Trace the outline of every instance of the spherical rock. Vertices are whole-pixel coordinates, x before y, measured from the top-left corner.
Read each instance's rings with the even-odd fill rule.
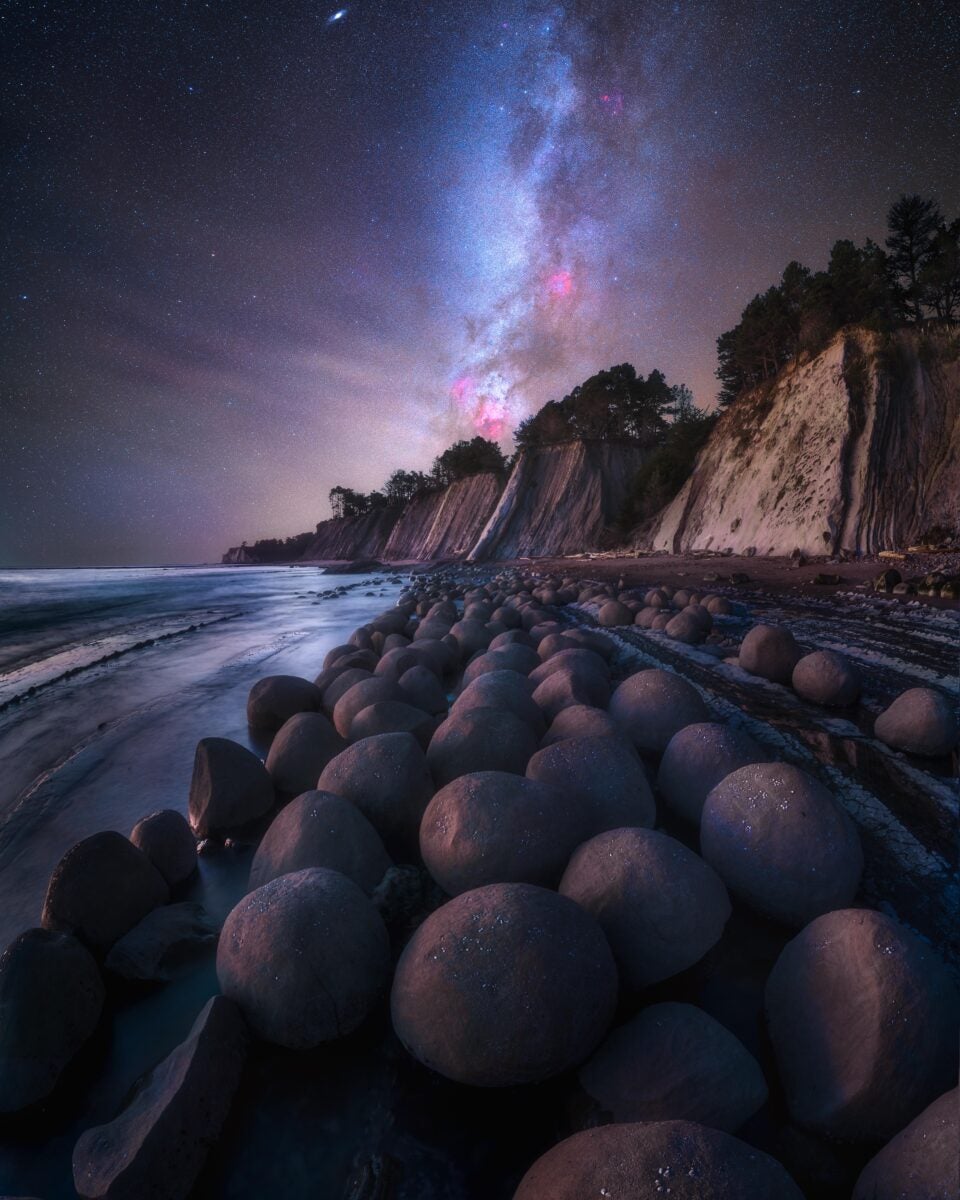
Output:
[[[356,684],[340,697],[336,704],[333,714],[333,722],[337,732],[345,739],[349,739],[351,726],[358,713],[369,706],[380,701],[404,701],[404,693],[397,682],[384,676],[376,676]]]
[[[446,693],[435,672],[423,664],[410,668],[400,675],[398,682],[407,702],[427,713],[435,716],[446,713],[448,706]]]
[[[712,615],[730,615],[733,611],[733,606],[725,597],[713,596],[706,600],[705,605],[708,612]]]
[[[577,1065],[591,1052],[607,1030],[616,1005],[617,976],[610,950],[597,923],[575,904],[551,891],[528,884],[489,885],[460,895],[431,914],[408,943],[397,966],[391,998],[393,1025],[403,1045],[424,1065],[453,1080],[476,1086],[498,1087],[542,1081]]]
[[[465,687],[451,706],[451,714],[467,712],[472,709],[493,708],[505,713],[511,713],[528,724],[538,739],[544,734],[546,726],[542,713],[532,697],[533,687],[527,677],[510,670],[498,670],[480,675]]]
[[[420,820],[434,790],[423,749],[410,733],[396,732],[368,737],[350,746],[326,766],[317,783],[317,790],[332,792],[351,801],[377,830],[389,854],[397,861],[410,861],[418,855]]]
[[[492,671],[508,670],[526,676],[541,663],[535,650],[528,646],[514,644],[495,649],[491,649],[473,658],[464,672],[463,679],[464,687],[481,675]]]
[[[424,661],[422,656],[417,649],[411,646],[391,650],[385,653],[376,664],[374,671],[375,676],[385,677],[397,682],[402,674],[407,670],[413,667],[422,666]]]
[[[355,742],[371,736],[392,732],[410,732],[425,751],[436,727],[436,720],[421,709],[400,701],[380,701],[361,710],[351,722],[349,741]]]
[[[529,673],[529,679],[535,688],[556,672],[573,671],[579,674],[595,676],[605,683],[609,683],[610,673],[608,664],[596,651],[583,647],[567,647],[554,652]]]
[[[145,854],[119,833],[108,830],[86,838],[69,849],[54,869],[48,884],[41,917],[43,929],[73,934],[95,951],[104,952],[154,908],[168,900],[169,890],[164,879]]]
[[[610,697],[610,684],[598,671],[584,669],[578,666],[570,666],[551,673],[537,686],[532,698],[542,712],[547,723],[552,722],[563,709],[577,706],[606,707]]]
[[[778,1161],[726,1133],[687,1121],[663,1121],[646,1123],[608,1125],[584,1130],[559,1143],[537,1160],[527,1172],[514,1195],[514,1200],[583,1200],[608,1196],[613,1200],[653,1200],[671,1193],[678,1200],[803,1200],[803,1194]]]
[[[297,713],[281,726],[271,745],[265,765],[277,792],[284,796],[295,796],[313,787],[326,764],[345,748],[346,743],[323,713]]]
[[[581,1086],[603,1112],[609,1113],[615,1122],[688,1120],[733,1133],[766,1102],[768,1091],[760,1066],[737,1038],[706,1012],[690,1004],[669,1002],[652,1005],[613,1031],[577,1073]]]
[[[351,1033],[370,1014],[388,980],[390,967],[390,939],[383,921],[363,891],[344,875],[334,870],[311,868],[280,876],[249,894],[227,915],[217,951],[217,973],[222,993],[237,1003],[252,1031],[262,1039],[294,1049],[308,1049]]]
[[[513,713],[492,708],[471,708],[464,711],[453,711],[435,732],[427,751],[427,763],[437,786],[441,787],[462,775],[483,771],[504,771],[523,776],[530,759],[537,749],[538,739],[531,725]]]
[[[275,800],[273,781],[262,761],[248,749],[226,738],[204,738],[197,744],[188,802],[189,821],[196,835],[201,838],[237,829],[262,816],[273,807]]]
[[[35,928],[20,933],[0,956],[0,1113],[13,1113],[51,1094],[62,1072],[98,1026],[104,999],[104,988],[97,965],[88,950],[72,935]]]
[[[559,791],[548,784],[507,772],[485,771],[460,776],[435,793],[424,814],[420,832],[420,848],[425,865],[435,881],[451,896],[488,884],[522,882],[555,887],[575,847],[582,841],[585,827],[584,807],[570,790]]]
[[[130,835],[130,841],[142,851],[163,877],[169,888],[173,888],[186,881],[197,869],[196,841],[185,818],[178,811],[166,809],[151,814],[141,819],[134,827]]]
[[[513,645],[519,645],[536,650],[537,642],[523,629],[512,629],[507,632],[499,634],[493,638],[488,648],[489,651],[500,649]]]
[[[760,624],[754,626],[745,636],[739,649],[739,666],[750,674],[789,686],[795,668],[803,653],[790,632],[782,627]]]
[[[660,794],[671,809],[693,824],[699,824],[706,797],[712,789],[732,772],[748,764],[761,762],[770,756],[749,735],[728,725],[712,722],[703,722],[686,726],[671,738],[660,762],[657,781]]]
[[[651,628],[654,620],[659,614],[660,610],[651,606],[646,606],[636,613],[634,623],[637,627],[647,629]]]
[[[485,650],[492,639],[493,634],[486,628],[484,621],[473,618],[466,618],[454,624],[450,630],[450,634],[455,638],[460,651],[461,661],[465,662],[476,652]]]
[[[957,991],[945,967],[926,943],[890,917],[867,909],[844,909],[827,913],[811,922],[783,949],[766,983],[765,1001],[767,1023],[790,1113],[798,1124],[831,1137],[846,1139],[889,1139],[957,1080]]]
[[[937,757],[949,754],[958,742],[957,706],[933,688],[911,688],[903,693],[875,720],[874,733],[879,740],[896,749],[923,756]]]
[[[323,712],[332,719],[336,704],[353,686],[360,682],[374,678],[370,670],[354,668],[344,672],[323,688]]]
[[[844,707],[854,704],[859,697],[861,689],[860,673],[853,664],[841,654],[831,651],[816,651],[801,658],[794,669],[792,676],[793,689],[803,698],[821,705],[835,707]]]
[[[701,818],[701,852],[735,895],[764,915],[797,927],[828,911],[848,905],[856,894],[864,864],[857,829],[831,793],[812,777],[790,764],[760,763],[738,768],[713,788],[706,799]]]
[[[658,669],[650,669],[635,673],[618,686],[610,700],[609,713],[631,742],[642,752],[661,754],[673,736],[687,725],[709,720],[709,713],[697,689],[674,673]]]
[[[697,644],[704,640],[707,631],[695,616],[685,609],[669,620],[664,629],[665,633],[674,640],[690,645]]]
[[[624,985],[635,991],[681,972],[700,960],[721,936],[731,910],[726,890],[720,878],[703,860],[672,837],[648,829],[622,828],[600,834],[578,847],[564,873],[559,890],[596,918],[607,936]]]
[[[611,600],[601,606],[598,615],[598,622],[603,627],[616,627],[633,625],[633,614],[627,606],[617,601]]]
[[[960,1094],[956,1088],[937,1099],[886,1145],[865,1167],[858,1180],[851,1200],[954,1200],[960,1193],[960,1128],[958,1124],[958,1109]]]
[[[554,719],[541,742],[541,748],[545,748],[566,738],[577,737],[598,737],[623,739],[622,732],[605,710],[586,705],[574,705],[560,711]]]
[[[459,650],[450,646],[444,641],[431,638],[426,638],[417,642],[415,647],[422,660],[422,664],[430,668],[441,679],[454,673],[459,665]]]
[[[653,631],[665,631],[670,622],[673,618],[672,614],[668,611],[661,611],[651,620],[649,628]]]
[[[292,716],[300,712],[320,711],[323,698],[319,688],[307,679],[286,675],[264,677],[252,686],[248,697],[247,706],[247,718],[250,728],[265,732],[275,732]]]
[[[623,738],[599,737],[571,737],[560,740],[534,754],[527,767],[527,778],[549,785],[558,792],[575,799],[583,821],[583,840],[605,831],[628,826],[653,827],[656,819],[656,806],[644,768],[633,750]]]
[[[310,790],[299,796],[284,807],[270,825],[257,850],[250,871],[249,888],[255,889],[282,875],[307,868],[320,867],[341,872],[370,895],[392,864],[379,835],[357,806],[344,798],[329,792]]]
[[[606,661],[610,663],[617,653],[617,646],[610,638],[597,630],[577,627],[567,629],[564,635],[565,645],[574,648],[581,648],[591,650],[601,656]]]

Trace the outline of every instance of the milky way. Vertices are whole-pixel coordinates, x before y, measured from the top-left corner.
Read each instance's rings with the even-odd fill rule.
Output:
[[[327,515],[326,492],[336,483],[372,489],[397,465],[423,469],[450,440],[477,430],[508,445],[515,421],[596,370],[624,360],[690,385],[703,406],[714,399],[714,340],[793,257],[820,267],[836,237],[882,238],[885,210],[901,191],[931,193],[951,215],[960,211],[960,15],[946,0],[641,2],[354,4],[19,3],[0,10],[4,232],[0,253],[2,443],[0,563],[152,562],[214,560],[229,543],[306,529]]]

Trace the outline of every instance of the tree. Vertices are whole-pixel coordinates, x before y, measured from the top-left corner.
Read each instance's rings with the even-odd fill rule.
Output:
[[[430,475],[431,482],[436,486],[442,488],[460,479],[485,472],[506,473],[506,458],[497,443],[476,435],[471,441],[462,440],[453,444],[435,459]]]
[[[887,215],[889,263],[902,315],[909,321],[919,324],[923,322],[928,299],[923,277],[933,257],[937,236],[944,223],[936,202],[931,199],[916,195],[903,195],[892,205]]]
[[[938,320],[954,322],[960,319],[960,217],[948,225],[942,222],[935,235],[928,260],[921,268],[919,274],[920,287]]]

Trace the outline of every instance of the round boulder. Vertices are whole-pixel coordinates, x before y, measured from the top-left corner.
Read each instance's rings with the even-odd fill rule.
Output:
[[[589,706],[602,708],[606,706],[610,697],[610,686],[603,674],[595,670],[587,670],[577,666],[569,666],[551,673],[535,688],[533,699],[540,709],[547,722],[552,722],[559,713],[569,707]]]
[[[264,1040],[294,1049],[309,1049],[351,1033],[370,1014],[389,979],[390,943],[385,924],[363,891],[342,873],[325,869],[305,869],[278,877],[248,895],[228,914],[218,945],[216,968],[222,993],[237,1003],[250,1029]]]
[[[760,1065],[732,1033],[701,1009],[686,1003],[667,1002],[654,1004],[614,1030],[578,1072],[579,1083],[590,1098],[616,1122],[688,1120],[733,1133],[766,1102],[768,1091]]]
[[[258,848],[251,865],[249,887],[254,890],[282,875],[308,868],[325,868],[343,873],[370,896],[392,864],[379,835],[357,806],[341,796],[311,789],[299,796],[284,807],[270,825]]]
[[[620,828],[600,834],[575,850],[558,889],[596,918],[608,938],[624,985],[634,992],[681,972],[700,960],[721,936],[731,910],[726,890],[719,876],[700,858],[676,839],[648,829]]]
[[[142,851],[163,877],[169,888],[174,888],[188,879],[197,868],[196,841],[185,818],[178,811],[167,809],[151,814],[141,819],[132,829],[129,840]]]
[[[627,826],[652,827],[656,820],[656,807],[645,770],[634,751],[623,738],[599,737],[571,737],[560,740],[536,753],[527,766],[526,777],[548,785],[558,792],[575,800],[583,821],[583,840],[605,831]]]
[[[331,720],[336,705],[342,696],[356,684],[374,677],[370,671],[362,668],[352,668],[343,672],[329,683],[324,686],[323,693],[323,711]]]
[[[904,1200],[907,1196],[919,1200],[954,1200],[960,1193],[960,1128],[957,1123],[960,1094],[955,1088],[937,1099],[886,1145],[864,1168],[854,1189],[852,1200]]]
[[[803,653],[790,632],[782,627],[760,624],[754,626],[744,637],[739,650],[739,665],[745,672],[788,686],[792,680],[793,672]]]
[[[435,732],[427,751],[426,760],[437,786],[444,786],[460,776],[481,771],[504,771],[523,776],[530,759],[537,749],[537,736],[530,724],[511,712],[490,708],[471,708],[464,711],[453,711]]]
[[[404,701],[404,693],[396,681],[385,676],[375,676],[356,684],[343,694],[337,702],[333,714],[333,722],[337,732],[345,739],[349,739],[351,726],[356,715],[369,706],[380,701]]]
[[[527,723],[534,731],[538,739],[543,735],[546,726],[540,710],[532,697],[533,686],[526,676],[511,670],[496,670],[479,676],[466,686],[453,703],[450,713],[465,712],[472,709],[493,708],[505,713],[511,713]]]
[[[72,935],[35,928],[22,932],[0,956],[0,1113],[12,1113],[35,1103],[51,1093],[64,1069],[92,1034],[99,1022],[104,999],[104,988],[96,962],[86,948]]]
[[[610,699],[609,714],[639,751],[654,754],[662,754],[670,740],[679,730],[691,724],[704,722],[709,719],[709,713],[698,691],[675,673],[659,669],[642,670],[629,677],[617,687]]]
[[[295,796],[313,787],[318,777],[328,762],[345,748],[346,743],[323,713],[297,713],[281,726],[271,745],[265,765],[277,792],[286,797]]]
[[[368,737],[391,732],[409,732],[415,737],[425,751],[436,727],[436,720],[421,709],[400,701],[379,701],[361,710],[351,722],[349,741],[356,742]]]
[[[859,672],[853,664],[841,654],[827,650],[814,652],[802,657],[793,670],[792,683],[794,690],[803,698],[817,704],[832,707],[848,707],[858,700],[861,690],[861,681]]]
[[[600,625],[607,628],[629,626],[633,624],[633,613],[626,605],[615,600],[611,600],[600,607],[597,618]]]
[[[247,718],[250,728],[264,732],[275,732],[295,713],[319,711],[322,706],[322,694],[317,686],[308,680],[296,676],[278,675],[263,678],[253,685],[248,696],[247,707]]]
[[[523,776],[497,771],[486,771],[459,776],[436,793],[426,809],[420,829],[420,853],[433,879],[451,896],[490,884],[524,882],[551,887],[557,884],[573,850],[582,841],[585,827],[584,808],[575,794]]]
[[[831,1138],[861,1140],[890,1139],[957,1080],[957,992],[948,972],[929,946],[889,916],[870,910],[844,909],[827,913],[808,924],[782,951],[766,983],[765,1002],[767,1024],[791,1116],[800,1125]]]
[[[566,738],[575,737],[598,737],[623,739],[622,732],[605,710],[586,705],[574,705],[559,711],[541,742],[541,748],[545,748]]]
[[[269,812],[275,802],[273,782],[262,761],[248,749],[226,738],[204,738],[197,744],[188,802],[189,821],[196,835],[201,838],[219,835],[241,827]]]
[[[672,639],[686,644],[694,645],[703,641],[709,629],[704,627],[701,621],[687,609],[685,609],[671,618],[664,628],[664,632]]]
[[[874,733],[878,739],[893,748],[922,756],[937,757],[949,754],[958,743],[958,727],[956,706],[941,693],[933,689],[921,687],[906,690],[875,720]]]
[[[96,952],[104,952],[151,911],[169,899],[169,889],[163,877],[142,851],[117,832],[107,831],[85,838],[68,850],[53,871],[47,887],[41,918],[43,929],[73,934]]]
[[[479,676],[493,671],[508,670],[526,676],[541,663],[535,650],[528,646],[513,644],[495,649],[491,649],[473,658],[468,665],[463,675],[463,683],[465,687]]]
[[[406,702],[434,716],[446,713],[448,705],[445,691],[436,674],[430,667],[421,664],[408,669],[401,674],[398,681]]]
[[[726,1133],[691,1122],[678,1120],[646,1123],[616,1124],[588,1129],[567,1138],[538,1159],[527,1172],[514,1195],[514,1200],[580,1200],[609,1197],[613,1200],[651,1200],[671,1194],[678,1200],[803,1200],[803,1194],[782,1166],[774,1159]]]
[[[596,922],[576,904],[552,891],[526,884],[489,885],[460,895],[431,914],[415,933],[398,962],[391,998],[393,1025],[402,1043],[419,1062],[450,1079],[475,1086],[501,1087],[542,1081],[577,1065],[592,1051],[609,1027],[617,1001],[617,974],[608,944]]]
[[[454,624],[449,631],[459,647],[461,661],[466,662],[471,656],[479,651],[486,650],[494,635],[486,627],[483,620],[470,617],[462,619]]]
[[[728,725],[712,722],[703,722],[686,726],[671,738],[660,762],[657,781],[660,794],[671,809],[693,824],[699,824],[706,797],[712,789],[732,772],[746,765],[763,761],[768,755],[749,735]]]
[[[420,820],[434,790],[424,753],[416,739],[410,733],[396,732],[371,736],[351,745],[325,767],[317,783],[317,789],[342,796],[354,804],[378,832],[391,856],[397,861],[408,862],[417,858]]]
[[[812,777],[792,765],[780,763],[754,763],[732,772],[711,790],[703,807],[700,830],[701,852],[736,896],[764,915],[788,925],[799,926],[828,911],[848,905],[856,894],[863,867],[863,855],[855,826],[830,792]]]

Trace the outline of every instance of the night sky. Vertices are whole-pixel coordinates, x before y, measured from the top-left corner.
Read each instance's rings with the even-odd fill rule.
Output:
[[[516,420],[597,370],[625,360],[690,385],[702,406],[714,402],[715,339],[793,257],[821,268],[836,237],[882,238],[886,208],[902,191],[934,195],[950,217],[960,211],[960,6],[953,0],[743,0],[436,3],[201,3],[0,2],[2,224],[0,236],[0,565],[210,562],[239,540],[301,532],[328,515],[327,490],[338,483],[368,491],[398,466],[424,469],[451,440],[479,432],[509,441]]]

